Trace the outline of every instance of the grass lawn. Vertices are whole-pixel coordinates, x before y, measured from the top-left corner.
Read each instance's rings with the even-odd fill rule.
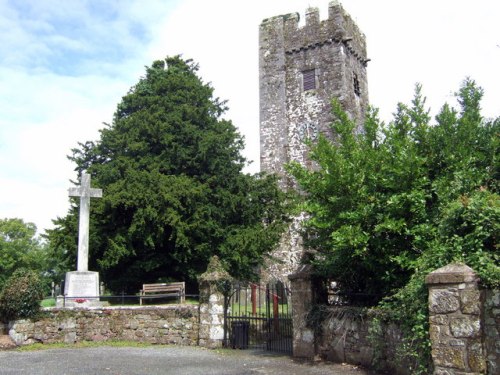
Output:
[[[82,341],[71,344],[63,343],[54,343],[46,344],[38,343],[27,345],[21,346],[15,349],[18,351],[33,351],[50,349],[67,348],[88,348],[108,346],[111,347],[138,347],[167,346],[169,345],[157,344],[153,344],[144,342],[126,341],[116,341],[111,340],[107,341],[98,341],[94,342],[90,341]]]
[[[56,305],[56,300],[53,298],[46,298],[41,301],[41,306],[44,307],[55,307]]]
[[[242,315],[253,316],[252,312],[252,308],[251,304],[241,304],[235,303],[231,305],[231,315]],[[259,307],[256,307],[256,316],[266,316],[269,314],[271,317],[273,314],[273,307],[271,303],[269,313],[267,310],[267,306],[268,305],[264,304]],[[289,315],[288,304],[278,304],[278,315]]]
[[[125,300],[124,304],[121,303],[121,297],[116,297],[113,301],[111,300],[107,301],[113,306],[140,306],[139,302],[135,303],[129,303]],[[56,302],[55,298],[46,298],[41,301],[41,307],[56,307]],[[194,298],[186,298],[185,304],[194,305],[198,305],[199,301]],[[154,305],[165,305],[176,304],[179,302],[176,300],[172,300],[168,301],[162,300],[161,302]],[[148,304],[144,304],[143,306],[148,306]],[[105,296],[102,300],[106,300]]]

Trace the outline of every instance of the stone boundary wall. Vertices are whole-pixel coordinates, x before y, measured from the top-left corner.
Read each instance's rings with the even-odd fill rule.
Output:
[[[485,306],[484,323],[485,337],[484,344],[485,346],[488,374],[500,374],[500,290],[487,290],[485,293]]]
[[[73,343],[83,341],[97,341],[120,340],[143,342],[155,344],[169,344],[215,348],[222,347],[224,336],[224,299],[219,288],[231,280],[229,275],[223,268],[218,258],[214,256],[210,261],[206,272],[199,277],[200,300],[198,305],[178,304],[173,305],[151,306],[110,307],[46,308],[41,318],[35,321],[27,320],[10,321],[8,325],[8,334],[16,345],[26,345],[36,343]],[[0,335],[3,326],[0,321]]]
[[[371,368],[376,364],[379,369],[388,370],[390,374],[410,375],[409,367],[396,361],[396,349],[401,346],[402,338],[401,330],[395,325],[382,325],[377,333],[376,340],[370,340],[369,336],[375,334],[368,331],[372,321],[366,309],[344,306],[315,306],[320,309],[318,321],[319,326],[313,328],[308,322],[310,313],[315,301],[314,290],[311,274],[313,269],[305,264],[297,272],[289,277],[292,291],[293,323],[293,356],[311,359],[317,357],[326,360],[365,366]]]
[[[481,290],[479,278],[471,268],[463,264],[450,264],[431,273],[425,278],[429,289],[429,333],[432,346],[432,358],[434,366],[434,375],[500,375],[500,290]],[[401,346],[402,337],[400,329],[393,325],[383,325],[375,332],[369,332],[372,317],[360,313],[356,314],[354,308],[342,307],[325,307],[320,326],[313,329],[307,324],[309,312],[314,305],[314,292],[310,269],[304,267],[289,278],[292,285],[293,296],[297,302],[293,304],[293,324],[294,328],[293,347],[293,356],[313,359],[316,355],[328,360],[372,367],[376,365],[392,374],[404,375],[412,373],[410,366],[401,363],[396,366],[397,348]],[[369,339],[370,335],[376,335],[375,340]]]
[[[429,331],[432,344],[432,358],[434,363],[435,375],[456,375],[460,374],[477,375],[486,373],[486,365],[482,335],[482,324],[481,313],[483,309],[483,297],[479,287],[479,279],[472,269],[464,265],[452,264],[431,272],[426,278],[426,283],[429,288],[429,320],[430,326]]]
[[[500,374],[500,290],[485,290],[480,287],[480,280],[476,273],[469,267],[463,264],[450,264],[429,274],[426,279],[429,289],[430,334],[432,345],[432,354],[435,370],[434,375],[465,375]]]
[[[373,318],[369,316],[365,308],[325,306],[323,313],[326,318],[322,323],[320,332],[316,340],[316,353],[323,359],[335,362],[353,364],[371,368],[376,364],[377,369],[387,371],[387,373],[403,375],[410,374],[409,366],[405,364],[399,364],[396,360],[396,349],[402,345],[402,332],[395,324],[389,324],[382,323],[375,340],[370,340],[370,335],[377,335],[369,331]]]
[[[106,308],[74,309],[49,309],[45,311],[46,316],[36,321],[26,320],[13,321],[9,323],[9,335],[17,345],[26,345],[36,343],[72,343],[84,341],[96,341],[123,340],[156,344],[172,344],[192,346],[198,345],[199,339],[199,307],[195,305],[171,305],[137,308],[112,307]]]

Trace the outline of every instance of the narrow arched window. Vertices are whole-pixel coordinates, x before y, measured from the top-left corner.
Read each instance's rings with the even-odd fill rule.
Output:
[[[356,73],[353,73],[353,83],[354,93],[358,96],[360,96],[361,92],[360,89],[360,85],[358,77]]]

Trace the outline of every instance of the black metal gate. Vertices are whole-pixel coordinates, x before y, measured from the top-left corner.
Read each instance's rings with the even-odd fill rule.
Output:
[[[271,285],[265,285],[252,283],[244,285],[235,285],[225,299],[225,313],[224,338],[225,346],[236,349],[257,349],[292,354],[292,324],[290,292],[281,282]]]

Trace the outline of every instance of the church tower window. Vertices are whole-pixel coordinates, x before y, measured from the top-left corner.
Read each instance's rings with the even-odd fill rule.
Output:
[[[311,69],[309,70],[303,71],[303,89],[304,91],[317,89],[316,88],[316,78],[315,69]]]
[[[359,80],[357,74],[355,73],[353,73],[353,83],[354,93],[358,96],[360,96],[361,95],[360,86]]]

